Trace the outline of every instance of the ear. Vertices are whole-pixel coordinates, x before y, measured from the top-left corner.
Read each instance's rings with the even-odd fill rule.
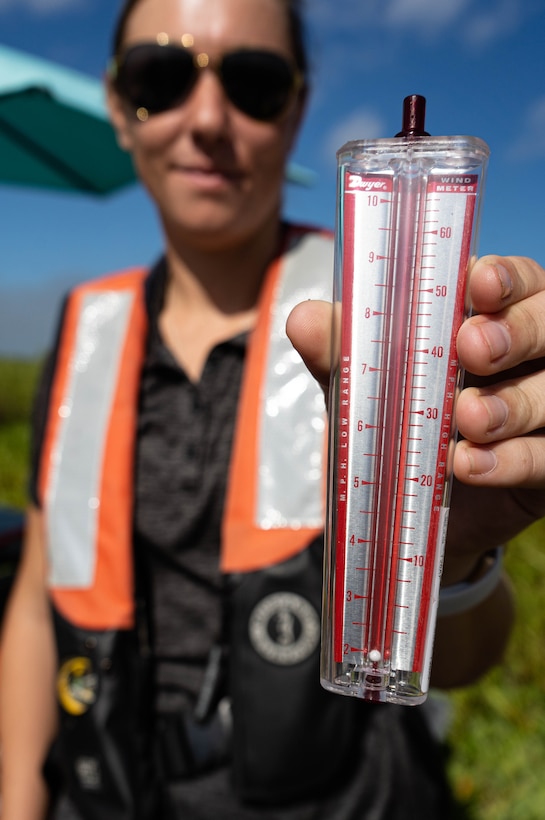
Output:
[[[110,77],[106,76],[104,80],[106,97],[106,102],[110,120],[114,129],[119,146],[123,151],[131,152],[133,147],[132,130],[126,105],[114,88]]]

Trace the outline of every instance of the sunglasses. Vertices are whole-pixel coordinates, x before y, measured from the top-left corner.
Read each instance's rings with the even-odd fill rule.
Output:
[[[115,58],[109,70],[114,86],[120,95],[134,107],[139,119],[146,120],[148,116],[175,108],[187,98],[197,81],[201,69],[210,68],[217,74],[227,97],[234,106],[252,119],[263,121],[275,121],[287,108],[302,83],[302,76],[286,58],[272,51],[256,49],[241,49],[224,54],[220,60],[213,62],[206,53],[195,53],[184,47],[170,44],[142,43],[128,48],[119,58]]]

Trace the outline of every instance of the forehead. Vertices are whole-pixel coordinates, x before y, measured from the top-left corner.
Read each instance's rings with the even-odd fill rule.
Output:
[[[186,32],[194,36],[196,47],[204,49],[246,45],[268,47],[290,53],[290,41],[286,8],[283,0],[139,0],[129,15],[125,27],[123,40],[125,45],[142,40],[154,39],[158,33],[165,32],[172,38],[179,38]]]

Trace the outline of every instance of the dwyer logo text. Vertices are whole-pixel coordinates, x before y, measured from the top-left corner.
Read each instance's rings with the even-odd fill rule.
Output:
[[[387,181],[383,179],[366,179],[356,174],[350,174],[348,181],[348,188],[352,189],[356,188],[360,190],[369,191],[387,191],[388,189]]]

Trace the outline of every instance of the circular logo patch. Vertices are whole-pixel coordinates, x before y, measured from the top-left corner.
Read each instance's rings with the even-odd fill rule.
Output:
[[[97,676],[93,673],[90,659],[85,657],[74,657],[64,662],[60,668],[57,679],[57,691],[60,704],[68,714],[76,716],[84,714],[96,700],[98,683]]]
[[[305,597],[291,592],[279,592],[267,596],[256,605],[251,614],[249,622],[249,634],[252,645],[258,654],[269,662],[279,665],[294,665],[307,659],[317,647],[320,636],[320,625],[318,613]]]

